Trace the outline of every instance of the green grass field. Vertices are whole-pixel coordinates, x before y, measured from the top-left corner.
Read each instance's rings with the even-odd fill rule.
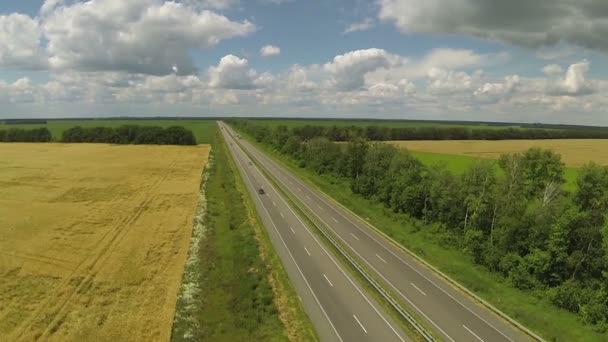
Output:
[[[449,171],[457,174],[461,174],[477,161],[483,159],[491,161],[495,161],[494,159],[490,159],[456,155],[435,153],[410,151],[416,158],[426,165],[432,166],[430,165],[444,164]],[[565,168],[564,176],[565,182],[563,189],[568,191],[572,191],[576,190],[576,180],[578,176],[578,168]],[[501,172],[499,168],[497,167],[497,172]]]
[[[54,141],[60,141],[62,134],[65,130],[76,126],[87,127],[116,127],[126,125],[159,126],[164,128],[172,126],[181,126],[191,130],[194,134],[198,144],[209,144],[213,135],[213,131],[216,126],[215,120],[207,120],[203,119],[195,120],[179,120],[161,119],[139,120],[103,120],[51,120],[46,124],[15,124],[8,125],[4,124],[0,124],[0,130],[6,130],[12,128],[19,128],[30,129],[43,127],[47,127],[51,132]]]
[[[374,126],[403,127],[456,127],[479,128],[499,129],[504,128],[521,128],[517,125],[504,125],[504,126],[473,123],[462,123],[419,121],[376,120],[354,119],[343,120],[337,119],[329,120],[319,119],[251,119],[258,123],[262,123],[270,127],[275,127],[279,125],[284,125],[289,128],[305,126],[306,125],[312,125],[328,127],[333,126],[361,126],[365,127],[370,125]]]

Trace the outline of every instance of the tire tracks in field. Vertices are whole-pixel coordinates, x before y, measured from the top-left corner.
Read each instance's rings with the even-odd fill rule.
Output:
[[[124,218],[102,236],[97,244],[97,252],[90,254],[77,264],[74,270],[57,289],[55,294],[50,296],[39,305],[33,316],[17,330],[16,339],[21,339],[26,332],[31,332],[34,325],[48,321],[42,333],[33,336],[35,340],[40,340],[53,334],[58,328],[68,313],[66,309],[75,297],[84,293],[86,287],[90,286],[95,276],[104,264],[111,251],[115,250],[121,239],[129,231],[128,227],[139,219],[152,201],[158,188],[173,172],[177,162],[173,161],[162,177],[153,183],[144,193],[144,198],[131,215]],[[70,285],[74,279],[78,279],[76,285]],[[62,293],[66,288],[71,288],[68,292]],[[50,318],[42,317],[47,314]]]

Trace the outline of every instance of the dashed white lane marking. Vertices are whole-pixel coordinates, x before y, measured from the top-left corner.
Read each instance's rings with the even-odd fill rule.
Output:
[[[376,254],[376,255],[382,262],[387,263],[387,261],[383,259],[380,255]]]
[[[359,240],[359,238],[353,234],[351,232],[350,235],[357,240]]]
[[[277,207],[276,206],[276,202],[274,201],[272,201],[273,206]]]
[[[328,283],[329,283],[330,286],[333,287],[333,285],[326,275],[324,273],[323,275]]]
[[[304,248],[305,250],[310,257],[311,255],[311,254],[305,246]]]
[[[482,339],[476,334],[467,327],[464,325],[462,325],[463,327],[464,328],[475,337],[480,341],[482,342],[486,342]]]
[[[336,223],[340,223],[339,222],[336,218],[332,217],[332,220],[336,222]]]
[[[298,187],[298,191],[302,192],[300,191],[302,191],[300,187]]]
[[[318,209],[323,211],[324,209],[319,205],[317,205]]]
[[[357,317],[355,317],[357,316],[353,314],[353,316],[356,321],[365,333],[367,334],[367,330],[365,328],[361,323]]]
[[[281,212],[280,214],[282,218],[285,218],[283,213]]]
[[[310,196],[306,195],[304,196],[309,200],[311,200]]]
[[[293,228],[291,226],[290,229],[295,236],[295,232]]]
[[[422,294],[425,296],[426,296],[426,293],[419,288],[413,283],[411,283],[412,286]]]

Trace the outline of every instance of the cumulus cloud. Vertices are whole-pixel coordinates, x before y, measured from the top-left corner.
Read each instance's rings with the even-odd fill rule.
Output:
[[[517,88],[521,82],[519,75],[511,75],[504,78],[503,82],[493,83],[486,83],[475,91],[473,95],[480,96],[508,96],[514,93]]]
[[[481,72],[479,71],[470,76],[467,72],[448,70],[437,68],[431,68],[428,72],[427,76],[428,80],[427,83],[427,89],[431,92],[437,94],[448,94],[455,93],[470,92],[480,80],[481,76]]]
[[[89,0],[91,1],[56,8],[41,24],[47,40],[51,67],[55,69],[73,69],[87,71],[120,71],[156,75],[165,75],[173,72],[173,65],[179,69],[180,74],[191,74],[197,71],[188,52],[195,48],[208,48],[225,39],[247,35],[255,30],[255,26],[248,21],[235,22],[222,15],[205,10],[198,10],[184,4],[157,0]]]
[[[362,22],[353,23],[349,25],[345,28],[343,32],[344,34],[368,30],[374,27],[375,24],[374,19],[367,17],[369,18],[365,18]]]
[[[551,95],[563,95],[574,96],[587,95],[593,92],[593,89],[590,83],[585,79],[590,67],[590,63],[586,60],[582,60],[569,66],[565,74],[564,78],[555,80],[553,79],[549,81],[548,89],[547,93]]]
[[[215,88],[243,90],[253,89],[268,85],[272,82],[272,77],[268,74],[263,74],[259,75],[256,71],[250,68],[247,59],[242,59],[233,55],[227,55],[222,58],[217,66],[213,66],[209,68],[209,83],[210,87]]]
[[[536,47],[552,46],[562,42],[602,51],[608,53],[608,27],[605,20],[608,9],[608,3],[604,0],[558,0],[514,1],[492,0],[427,0],[423,2],[416,0],[379,0],[379,18],[384,21],[394,23],[402,32],[414,32],[460,34],[507,42],[523,46]]]
[[[345,54],[336,56],[333,61],[324,65],[324,70],[330,73],[333,77],[331,84],[341,91],[350,91],[359,89],[363,87],[365,83],[365,75],[378,69],[393,67],[401,64],[403,60],[400,56],[389,53],[382,49],[371,48],[373,49],[352,51]]]
[[[260,49],[260,55],[263,57],[270,57],[277,56],[281,54],[281,49],[278,47],[271,45],[266,45]]]
[[[560,65],[555,64],[551,64],[542,68],[542,72],[547,75],[550,76],[561,74],[563,71],[563,70]]]
[[[44,50],[40,46],[41,32],[37,21],[25,15],[18,14],[0,15],[0,66],[12,68],[35,69],[45,68],[46,64],[46,58]]]

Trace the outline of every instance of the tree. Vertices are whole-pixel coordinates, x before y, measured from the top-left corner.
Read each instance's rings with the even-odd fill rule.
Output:
[[[351,183],[351,188],[354,192],[362,195],[363,197],[368,198],[378,194],[380,186],[386,176],[386,171],[390,164],[393,157],[398,151],[396,147],[390,145],[378,143],[375,143],[370,146],[364,162],[360,176]]]

